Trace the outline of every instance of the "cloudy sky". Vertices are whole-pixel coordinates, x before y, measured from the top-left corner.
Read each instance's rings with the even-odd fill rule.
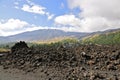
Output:
[[[110,29],[120,28],[120,0],[78,0],[0,0],[0,36],[6,36],[20,33],[28,31],[38,30],[39,29],[58,29],[66,31],[85,32],[90,32],[101,31],[105,30]]]

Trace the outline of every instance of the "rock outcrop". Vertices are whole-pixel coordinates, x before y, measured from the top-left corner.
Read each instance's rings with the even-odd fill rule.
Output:
[[[120,46],[117,45],[113,46],[87,45],[78,45],[70,47],[64,47],[64,45],[58,46],[51,46],[35,48],[34,47],[30,48],[29,48],[25,42],[19,42],[14,45],[11,50],[11,53],[9,53],[1,58],[2,59],[0,62],[4,69],[11,68],[15,68],[23,70],[27,72],[34,71],[42,67],[43,67],[47,68],[45,70],[41,70],[41,72],[43,72],[49,76],[49,69],[55,70],[51,73],[54,75],[55,75],[55,71],[58,71],[60,75],[58,76],[60,76],[58,80],[60,79],[71,80],[119,80],[120,78]],[[55,77],[52,77],[50,78],[54,80]]]

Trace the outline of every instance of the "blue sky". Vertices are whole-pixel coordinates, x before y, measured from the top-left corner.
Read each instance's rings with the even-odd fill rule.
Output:
[[[52,26],[53,26],[53,22],[52,18],[51,20],[48,20],[47,16],[48,18],[48,16],[35,13],[32,13],[24,11],[19,8],[21,8],[24,6],[22,5],[29,4],[27,5],[31,4],[27,2],[30,0],[1,0],[0,3],[0,9],[2,13],[0,15],[0,19],[6,19],[6,20],[11,18],[18,19],[25,21],[28,21],[26,22],[31,23],[36,25],[45,26],[49,26],[47,25]],[[38,5],[46,8],[45,11],[50,13],[51,16],[53,13],[54,17],[57,16],[67,13],[69,13],[70,9],[69,11],[66,0],[54,0],[54,2],[53,2],[50,0],[32,0],[29,2],[36,4],[34,5]],[[20,9],[15,9],[18,8]]]
[[[110,0],[0,0],[0,36],[5,36],[12,35],[28,31],[31,31],[41,29],[58,29],[66,31],[81,32],[91,32],[107,30],[107,29],[120,28],[119,26],[120,26],[120,4],[119,6],[120,1],[119,0],[115,0],[111,2],[108,1]],[[110,2],[109,3],[109,4],[106,3]]]
[[[15,34],[27,31],[28,31],[30,30],[22,30],[24,29],[23,27],[27,27],[21,23],[20,22],[19,25],[23,25],[23,26],[20,32],[19,26],[14,26],[16,28],[10,30],[9,28],[12,27],[14,27],[9,25],[10,24],[17,25],[17,24],[16,20],[20,20],[18,21],[21,22],[23,21],[29,24],[29,28],[31,27],[30,31],[31,31],[32,31],[32,27],[34,31],[34,27],[35,26],[37,26],[37,29],[45,29],[43,28],[48,29],[56,29],[58,28],[59,30],[59,25],[56,25],[55,20],[54,22],[55,17],[66,14],[74,14],[74,13],[76,14],[79,10],[77,9],[73,10],[69,9],[67,0],[51,0],[53,1],[49,0],[0,0],[0,13],[1,11],[0,18],[1,23],[0,27],[4,28],[3,29],[3,31],[1,28],[1,35],[5,35],[6,36],[9,35]],[[13,24],[11,21],[11,20],[15,22]],[[6,31],[9,31],[7,32],[6,33],[6,34],[3,33]],[[26,7],[30,7],[28,8],[26,10]],[[44,13],[39,13],[39,12],[43,12]],[[33,27],[30,25],[34,25]],[[13,31],[15,32],[10,32]],[[10,23],[8,24],[6,23]],[[39,10],[41,11],[38,11]]]

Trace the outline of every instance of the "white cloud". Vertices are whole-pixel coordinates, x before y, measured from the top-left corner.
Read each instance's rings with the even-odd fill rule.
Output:
[[[66,16],[67,15],[63,15],[61,16],[65,16],[61,18],[60,16],[56,17],[56,19],[58,18],[57,22],[55,19],[55,23],[56,22],[63,25],[68,25],[68,24],[72,26],[77,27],[79,26],[79,30],[87,32],[99,31],[100,29],[100,31],[108,29],[119,28],[120,28],[120,4],[119,6],[120,0],[112,0],[114,1],[106,0],[68,0],[69,7],[70,9],[79,8],[81,10],[79,14],[77,16],[78,16],[80,17],[76,17],[75,18],[76,15],[75,14],[73,19],[72,17],[70,20],[71,15],[67,16],[68,18],[67,17],[64,23],[64,20]],[[77,21],[74,20],[77,19]],[[74,23],[71,23],[72,22]]]
[[[34,3],[29,0],[26,0],[28,4],[24,4],[22,8],[21,9],[21,10],[32,13],[43,15],[47,16],[48,20],[51,20],[54,16],[54,14],[50,14],[52,13],[46,11],[46,8],[40,5],[38,5]]]
[[[18,6],[14,6],[15,9],[19,9],[19,7]]]
[[[75,26],[80,26],[80,20],[79,19],[74,16],[76,15],[61,15],[63,16],[59,16],[55,18],[55,23],[64,25]]]
[[[48,15],[48,20],[49,20],[53,19],[54,15],[55,14],[50,14],[52,15]]]
[[[14,2],[15,5],[19,5],[19,3],[18,2]]]
[[[69,32],[82,32],[79,27],[75,27],[71,26],[67,27],[68,26],[58,26],[60,27],[51,28],[53,29],[64,30],[62,31]]]
[[[55,14],[51,14],[48,12],[46,12],[46,14],[48,18],[48,20],[49,20],[53,19],[54,15]]]
[[[24,32],[29,31],[31,31],[36,30],[41,28],[39,27],[38,27],[32,24],[30,24],[24,21],[22,21],[18,19],[11,19],[7,20],[6,21],[4,20],[3,22],[3,19],[0,23],[0,36],[5,36],[12,35]]]
[[[17,29],[22,28],[23,28],[23,27],[28,25],[28,23],[24,21],[20,21],[19,19],[9,19],[8,21],[0,23],[0,29],[5,30],[3,31],[9,30],[13,30],[19,28]]]
[[[15,1],[14,3],[14,7],[15,9],[19,9],[19,1]]]
[[[64,26],[60,27],[62,26],[56,27],[52,27],[44,26],[46,27],[39,26],[33,25],[35,24],[30,24],[25,21],[24,21],[17,19],[9,19],[7,20],[0,20],[0,36],[6,36],[13,35],[21,33],[28,31],[32,31],[40,29],[56,29],[66,31],[79,31],[80,33],[79,27],[71,27],[73,26],[69,27]]]
[[[24,6],[23,4],[22,10],[25,11],[33,13],[41,14],[41,15],[45,14],[45,11],[43,11],[47,8],[37,5],[34,5],[30,6],[26,4]]]
[[[32,5],[36,5],[34,3],[29,0],[26,0],[28,4]]]
[[[81,25],[80,29],[87,32],[97,31],[101,31],[114,28],[119,28],[119,26],[115,26],[117,25],[113,24],[117,22],[111,21],[103,17],[91,17],[93,18],[89,17],[87,17],[81,20]]]
[[[19,5],[19,3],[18,2],[14,2],[15,5]]]
[[[65,6],[64,3],[61,3],[60,9],[61,8],[62,10]]]
[[[119,12],[120,14],[120,10],[119,6],[120,8],[119,2],[120,4],[120,0],[108,1],[110,0],[68,0],[69,4],[70,9],[71,8],[74,8],[79,7],[82,11],[80,14],[80,16],[85,17],[97,16],[95,17],[99,16],[109,18],[109,19],[120,18]]]

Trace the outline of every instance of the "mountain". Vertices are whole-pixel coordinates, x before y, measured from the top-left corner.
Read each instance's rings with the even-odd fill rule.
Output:
[[[83,44],[84,43],[88,43],[99,44],[120,44],[120,29],[117,29],[113,30],[108,30],[98,34],[96,33],[88,36],[82,39]]]
[[[0,39],[0,43],[13,42],[22,40],[23,41],[42,41],[40,40],[44,41],[42,40],[47,40],[59,37],[70,37],[81,38],[88,35],[89,33],[74,32],[65,32],[61,30],[51,29],[39,29],[41,30],[30,31],[18,34],[10,36],[5,37],[1,36]]]
[[[109,40],[102,36],[105,36],[109,38],[112,38],[108,36],[112,35],[114,35],[112,34],[118,32],[120,31],[120,27],[119,29],[110,29],[105,31],[101,31],[90,33],[74,32],[66,32],[61,30],[51,29],[43,29],[32,31],[30,31],[14,35],[5,37],[1,36],[0,37],[0,44],[3,43],[13,42],[20,41],[29,41],[27,42],[36,41],[43,41],[47,40],[47,41],[51,40],[55,38],[71,37],[73,37],[81,40],[82,38],[83,42],[87,43],[89,42],[93,43],[97,42],[97,43],[101,41],[105,42],[104,43],[106,42],[102,40],[106,39],[107,43],[108,41]],[[113,39],[114,41],[114,37],[112,37]],[[105,35],[108,34],[110,35]],[[114,34],[117,35],[119,34]],[[111,34],[109,33],[113,33]]]

